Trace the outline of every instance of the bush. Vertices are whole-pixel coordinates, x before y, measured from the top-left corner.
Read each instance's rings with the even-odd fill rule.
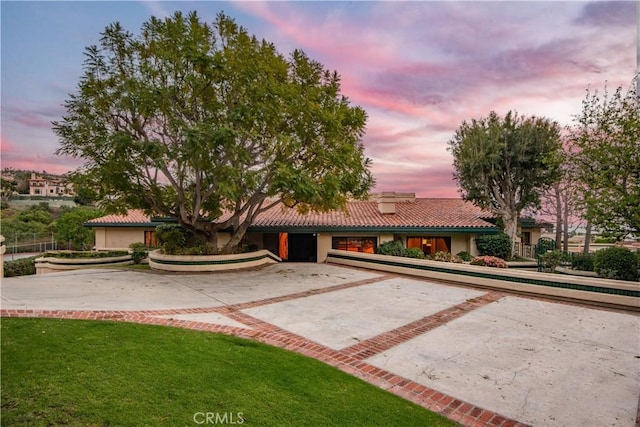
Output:
[[[572,269],[584,271],[594,271],[594,255],[590,253],[572,253],[571,267]]]
[[[503,259],[508,259],[511,257],[512,249],[512,244],[508,234],[503,233],[492,235],[483,235],[475,239],[476,245],[481,256],[487,255]]]
[[[411,248],[406,249],[405,256],[409,258],[424,259],[425,257],[424,253],[423,252],[420,248],[413,247]]]
[[[450,252],[439,251],[434,254],[433,258],[435,261],[446,262],[450,262],[452,257]]]
[[[639,277],[638,268],[638,257],[627,248],[619,247],[612,247],[599,250],[595,253],[594,260],[594,270],[599,276],[611,279],[633,281],[638,281]]]
[[[178,224],[163,224],[156,227],[156,234],[157,240],[165,254],[174,255],[180,249],[186,247],[188,243],[192,238],[192,234],[186,229]]]
[[[218,252],[211,247],[205,244],[194,246],[189,247],[179,248],[175,251],[174,255],[216,255]]]
[[[505,260],[497,257],[491,256],[480,256],[472,259],[471,265],[475,265],[491,267],[500,268],[509,268]]]
[[[129,251],[63,251],[59,252],[47,252],[42,255],[44,257],[48,257],[68,259],[79,258],[101,258],[118,257],[122,256],[129,255]]]
[[[560,250],[552,250],[554,251],[549,251],[541,255],[539,255],[541,259],[543,267],[544,267],[545,271],[553,272],[561,263],[565,258],[564,253]]]
[[[555,250],[555,240],[554,240],[550,238],[545,238],[543,237],[538,240],[536,247],[536,254],[541,255],[549,251],[551,251]]]
[[[455,263],[464,263],[465,261],[464,259],[457,255],[454,256],[453,255],[450,262]]]
[[[465,251],[462,251],[456,254],[456,255],[464,261],[466,262],[470,262],[473,258],[473,257],[470,253]]]
[[[614,243],[617,241],[616,237],[596,237],[594,241],[594,243],[599,244],[607,244]]]
[[[140,242],[136,242],[129,245],[129,247],[132,259],[134,262],[134,264],[140,264],[143,259],[147,258],[148,254],[148,250],[144,243]]]
[[[38,256],[26,258],[10,261],[6,261],[3,263],[4,271],[4,277],[14,277],[28,275],[32,275],[36,274],[35,264],[35,260]]]
[[[394,256],[406,256],[407,249],[404,246],[403,242],[400,240],[395,240],[393,241],[385,242],[378,247],[377,252],[378,254]]]

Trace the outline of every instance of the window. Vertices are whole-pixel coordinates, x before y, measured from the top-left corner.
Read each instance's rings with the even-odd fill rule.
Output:
[[[377,237],[332,237],[332,249],[344,250],[349,251],[368,253],[374,254],[377,246]]]
[[[451,237],[427,236],[414,236],[407,238],[407,248],[417,247],[421,249],[425,255],[432,255],[439,251],[447,252],[451,252]]]
[[[522,236],[521,241],[523,244],[531,244],[531,232],[522,232]]]
[[[146,247],[155,247],[157,246],[156,233],[155,231],[144,231],[144,243]]]

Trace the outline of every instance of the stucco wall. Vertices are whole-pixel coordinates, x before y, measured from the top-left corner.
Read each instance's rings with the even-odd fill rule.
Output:
[[[155,227],[94,227],[96,243],[95,246],[96,250],[128,250],[130,243],[144,242],[144,231],[155,231]],[[230,239],[230,233],[219,233],[219,238],[218,243],[219,247],[227,243]]]
[[[144,231],[153,231],[156,229],[152,227],[124,227],[120,228],[114,227],[95,227],[96,245],[96,250],[128,250],[130,243],[144,242]]]

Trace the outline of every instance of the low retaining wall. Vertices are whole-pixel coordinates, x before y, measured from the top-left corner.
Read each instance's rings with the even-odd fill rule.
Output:
[[[169,255],[163,254],[158,250],[154,250],[149,253],[149,265],[152,269],[157,270],[177,272],[205,272],[230,270],[259,267],[264,265],[276,263],[282,261],[279,257],[267,250],[262,250],[248,253],[225,255]]]
[[[448,263],[399,257],[343,251],[331,249],[328,253],[327,262],[331,263],[365,268],[455,282],[477,286],[523,293],[554,297],[604,305],[622,306],[640,312],[640,283],[587,277],[576,277],[558,274],[533,272],[521,270],[502,269],[464,264]]]
[[[123,255],[123,256],[96,258],[68,258],[46,257],[36,258],[35,260],[36,274],[43,274],[47,273],[92,268],[97,268],[109,266],[116,266],[133,264],[133,261],[130,255]]]

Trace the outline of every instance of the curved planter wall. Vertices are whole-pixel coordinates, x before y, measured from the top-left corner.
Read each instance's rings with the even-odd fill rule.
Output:
[[[149,265],[152,269],[157,270],[177,272],[200,272],[223,271],[247,268],[252,268],[275,263],[282,261],[279,257],[267,250],[261,250],[254,252],[238,254],[224,255],[169,255],[160,253],[158,249],[149,253]]]
[[[111,266],[127,265],[134,264],[130,255],[123,255],[123,256],[99,258],[67,258],[45,257],[35,259],[36,274],[41,274],[54,272],[74,270],[76,269],[97,268]]]

